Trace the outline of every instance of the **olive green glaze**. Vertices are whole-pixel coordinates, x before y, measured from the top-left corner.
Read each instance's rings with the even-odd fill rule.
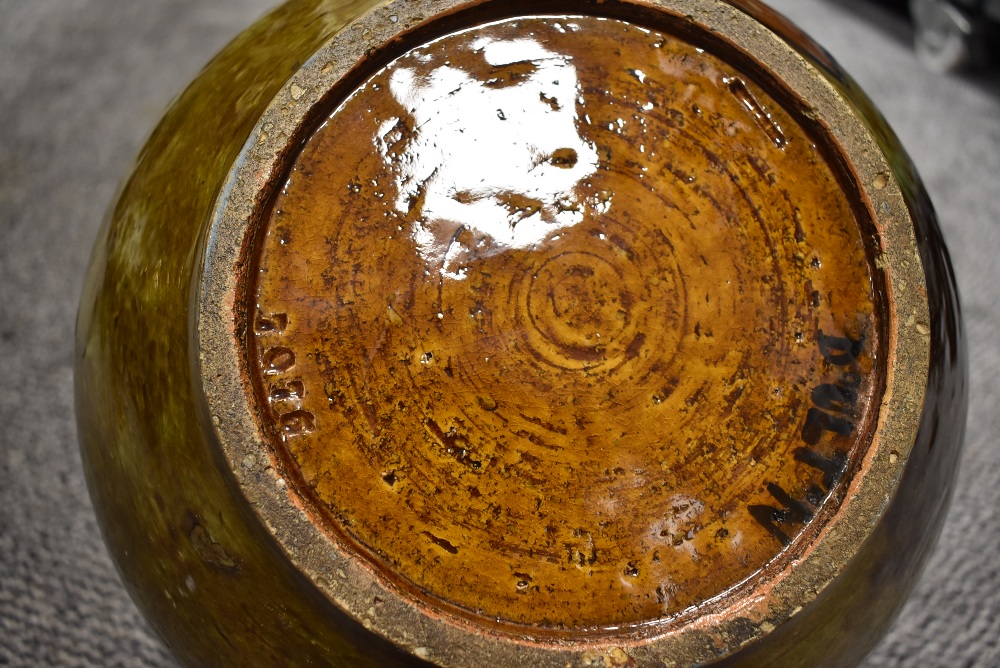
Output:
[[[407,653],[370,632],[330,600],[336,586],[306,577],[319,555],[299,552],[294,560],[247,500],[253,477],[268,482],[251,461],[244,472],[217,444],[200,392],[204,376],[194,331],[206,238],[232,173],[245,163],[245,142],[269,140],[257,125],[267,113],[281,113],[274,100],[282,93],[296,100],[305,92],[287,81],[344,26],[380,2],[292,0],[231,43],[179,99],[149,141],[98,242],[84,291],[78,326],[76,395],[81,445],[91,493],[110,550],[136,603],[181,660],[188,665],[288,665],[393,666],[425,665],[426,650],[406,641],[406,628],[384,636],[404,639]],[[917,177],[891,132],[854,84],[807,38],[757,1],[729,0],[791,43],[819,75],[796,83],[835,90],[870,133],[882,155],[855,166],[879,218],[879,239],[890,258],[910,257],[922,275],[918,281],[892,283],[890,297],[903,315],[893,332],[929,332],[930,361],[924,406],[922,387],[905,389],[922,398],[913,406],[903,397],[886,397],[896,411],[921,413],[919,435],[880,433],[878,487],[887,491],[875,525],[851,528],[866,539],[842,572],[808,571],[820,592],[799,610],[768,612],[757,609],[727,620],[735,639],[719,637],[707,617],[694,617],[694,639],[676,659],[676,666],[709,661],[713,653],[732,666],[849,666],[857,663],[885,631],[915,580],[943,521],[966,414],[966,360],[954,283],[932,211]],[[565,649],[574,666],[660,665],[639,641],[623,649],[613,644]],[[528,644],[500,640],[500,655],[467,658],[460,648],[438,655],[444,665],[529,665]],[[615,3],[554,1],[551,10],[600,13]],[[741,34],[758,53],[770,52],[770,32]],[[892,361],[904,370],[929,365],[918,356]],[[279,124],[275,132],[287,146],[297,127]],[[354,38],[362,55],[371,36],[361,26]],[[419,4],[430,12],[451,3],[428,0]],[[368,628],[391,627],[393,620],[367,621]],[[911,315],[930,310],[929,327]],[[823,119],[837,128],[851,124],[832,117]],[[660,2],[635,2],[657,12]],[[886,162],[892,174],[871,171]],[[720,2],[714,15],[723,16],[728,8]],[[917,248],[906,246],[916,229]],[[887,441],[908,443],[890,451]],[[858,145],[875,147],[867,135]]]
[[[135,601],[178,657],[189,665],[350,665],[367,666],[412,665],[415,661],[382,644],[344,617],[292,570],[233,489],[197,417],[191,361],[190,310],[192,279],[200,268],[200,247],[218,194],[249,133],[280,86],[322,44],[348,21],[375,2],[290,1],[239,37],[214,59],[175,103],[147,143],[96,246],[81,305],[78,324],[76,390],[80,440],[89,487],[108,546]]]

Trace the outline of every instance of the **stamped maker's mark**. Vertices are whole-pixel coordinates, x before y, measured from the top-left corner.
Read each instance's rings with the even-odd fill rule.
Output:
[[[282,435],[284,438],[299,436],[314,431],[316,427],[315,415],[302,407],[305,393],[305,388],[302,380],[291,375],[297,363],[295,352],[291,348],[281,345],[261,345],[260,367],[266,386],[269,406]],[[259,340],[283,336],[288,324],[287,314],[281,313],[258,317],[255,330]]]

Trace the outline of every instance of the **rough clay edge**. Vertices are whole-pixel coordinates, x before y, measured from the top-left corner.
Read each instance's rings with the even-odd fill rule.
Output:
[[[284,84],[250,135],[218,199],[206,245],[196,327],[200,353],[197,375],[215,436],[238,483],[258,517],[283,548],[288,558],[334,602],[368,629],[387,638],[418,657],[453,668],[476,668],[484,665],[562,668],[607,659],[676,666],[719,660],[719,641],[731,654],[803,609],[837,576],[878,522],[896,489],[919,426],[929,368],[930,327],[924,274],[908,209],[887,159],[847,102],[819,72],[775,34],[733,6],[719,0],[625,0],[634,4],[666,10],[729,42],[764,66],[806,103],[832,135],[853,168],[875,220],[883,251],[876,264],[885,269],[889,294],[886,387],[872,444],[840,507],[806,549],[780,571],[757,581],[746,595],[724,607],[667,628],[577,642],[503,634],[425,606],[386,584],[375,571],[328,538],[293,497],[271,461],[266,437],[260,431],[242,381],[239,342],[232,318],[245,235],[260,193],[268,187],[284,151],[309,112],[365,52],[368,45],[383,45],[431,16],[481,4],[480,0],[395,0],[372,9],[339,32]]]

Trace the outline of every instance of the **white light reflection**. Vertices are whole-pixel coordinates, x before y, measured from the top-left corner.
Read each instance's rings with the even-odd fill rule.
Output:
[[[396,100],[410,112],[412,118],[386,120],[376,138],[376,147],[384,158],[397,186],[396,210],[414,221],[413,238],[425,260],[448,277],[459,280],[465,276],[459,266],[463,259],[536,246],[555,231],[582,222],[584,206],[576,192],[578,184],[596,171],[599,162],[595,146],[581,138],[577,130],[576,100],[580,92],[576,69],[567,58],[550,51],[533,39],[499,40],[484,38],[472,43],[473,52],[484,59],[489,76],[481,81],[465,70],[446,64],[426,72],[406,68],[397,69],[390,78],[390,89]]]

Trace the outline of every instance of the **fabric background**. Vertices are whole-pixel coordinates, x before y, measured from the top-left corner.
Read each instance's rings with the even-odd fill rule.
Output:
[[[0,0],[0,666],[139,666],[165,668],[176,665],[129,600],[106,553],[83,480],[76,440],[72,398],[73,330],[81,279],[98,227],[123,175],[165,108],[216,51],[273,4],[274,0]],[[913,157],[936,204],[958,274],[971,351],[971,402],[965,454],[956,494],[941,540],[920,583],[889,635],[869,658],[866,666],[942,668],[1000,665],[1000,456],[994,439],[1000,425],[1000,351],[998,347],[1000,263],[1000,82],[997,73],[971,78],[942,77],[925,72],[914,59],[906,18],[860,0],[772,0],[774,4],[830,50],[881,108]]]

